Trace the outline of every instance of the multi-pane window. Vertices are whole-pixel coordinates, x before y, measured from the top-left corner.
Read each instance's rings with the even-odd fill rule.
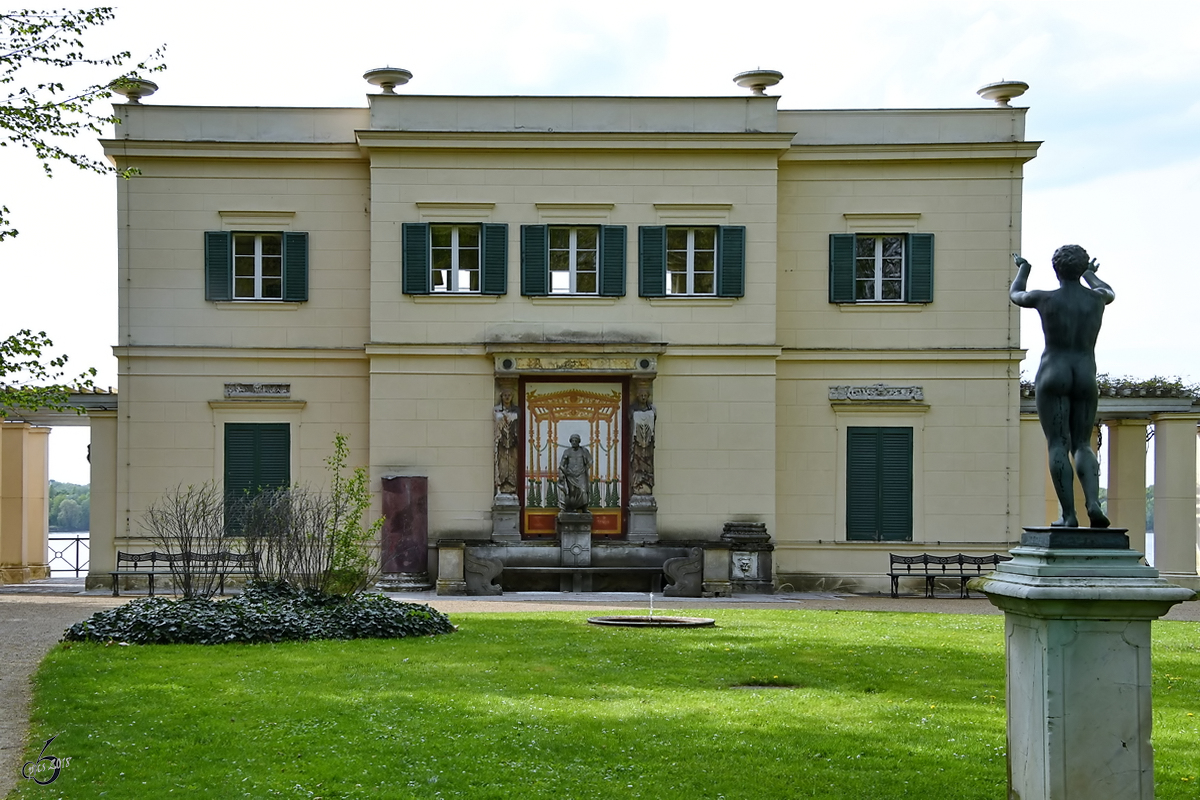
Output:
[[[462,225],[434,224],[429,226],[432,281],[431,288],[433,292],[480,292],[480,267],[481,241],[479,225]]]
[[[829,235],[829,299],[832,304],[920,304],[933,302],[934,235],[930,233],[886,234],[845,233]]]
[[[717,229],[713,227],[667,227],[666,232],[666,295],[716,295],[716,273]]]
[[[583,227],[549,226],[549,273],[551,294],[598,294],[599,237],[599,228],[591,226]]]
[[[855,237],[855,300],[860,301],[904,301],[904,237],[900,235],[860,235]]]
[[[282,235],[278,233],[234,233],[233,238],[233,300],[283,300],[283,246]]]
[[[308,234],[304,232],[257,232],[205,231],[204,236],[204,266],[205,300],[220,302],[224,301],[303,302],[308,301],[308,283],[309,251]]]

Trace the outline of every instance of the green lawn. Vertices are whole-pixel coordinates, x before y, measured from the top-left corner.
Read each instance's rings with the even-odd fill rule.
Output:
[[[58,646],[37,676],[32,758],[48,736],[58,734],[47,754],[72,758],[53,785],[21,781],[17,798],[163,797],[482,798],[898,798],[1002,798],[1005,790],[1003,622],[1001,617],[836,612],[717,610],[717,628],[682,630],[616,629],[585,625],[586,612],[454,615],[458,633],[428,639],[214,646]],[[1198,623],[1155,623],[1154,682],[1157,797],[1194,800],[1200,788],[1200,629]],[[783,688],[736,688],[769,683]]]

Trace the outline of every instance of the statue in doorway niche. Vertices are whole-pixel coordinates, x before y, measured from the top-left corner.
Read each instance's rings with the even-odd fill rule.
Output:
[[[632,490],[633,495],[652,495],[655,481],[654,462],[656,411],[651,399],[649,387],[644,385],[637,387],[632,413],[633,431],[631,454]]]
[[[1092,528],[1110,527],[1099,503],[1099,464],[1090,444],[1096,418],[1098,394],[1095,348],[1105,307],[1116,298],[1111,287],[1095,275],[1099,264],[1079,245],[1065,245],[1054,252],[1051,262],[1060,284],[1054,291],[1026,290],[1031,264],[1014,252],[1013,259],[1019,269],[1010,289],[1010,300],[1018,306],[1038,310],[1046,342],[1035,379],[1035,398],[1039,421],[1047,440],[1050,475],[1063,515],[1051,525],[1062,527],[1079,527],[1075,504],[1071,457],[1083,491],[1088,519]]]
[[[506,387],[500,391],[499,403],[494,407],[495,473],[495,490],[497,494],[515,494],[517,490],[518,468],[518,410],[515,404],[512,390]]]
[[[564,512],[585,512],[589,509],[590,469],[593,461],[590,452],[581,446],[581,437],[577,434],[572,434],[569,439],[571,447],[563,453],[559,463],[558,486],[560,510]]]

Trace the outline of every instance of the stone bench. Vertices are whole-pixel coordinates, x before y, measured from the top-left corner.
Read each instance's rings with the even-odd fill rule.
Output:
[[[571,592],[581,592],[590,590],[584,585],[586,577],[597,575],[641,575],[649,578],[653,589],[661,576],[665,576],[668,582],[663,588],[664,596],[701,597],[703,562],[703,549],[692,546],[684,556],[668,558],[658,564],[522,565],[510,565],[497,558],[466,554],[464,568],[466,588],[468,594],[503,594],[503,574],[552,575],[571,576]]]

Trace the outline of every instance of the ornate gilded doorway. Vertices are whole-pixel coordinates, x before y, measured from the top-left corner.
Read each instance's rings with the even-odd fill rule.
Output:
[[[624,412],[625,380],[603,380],[548,381],[530,380],[522,382],[522,403],[524,443],[522,470],[522,534],[528,538],[555,537],[555,521],[559,510],[558,465],[563,454],[569,447],[572,434],[578,435],[591,456],[589,509],[593,515],[593,535],[597,537],[619,537],[625,534],[624,511],[627,488],[625,484]]]

